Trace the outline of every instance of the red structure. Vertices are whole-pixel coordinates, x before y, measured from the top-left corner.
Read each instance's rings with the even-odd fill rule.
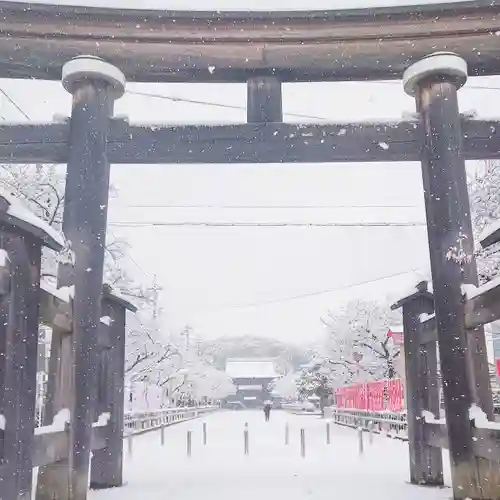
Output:
[[[390,411],[394,412],[401,411],[404,407],[403,385],[400,379],[385,380],[352,385],[340,388],[335,391],[336,405],[340,408],[346,408],[363,410],[382,411]]]

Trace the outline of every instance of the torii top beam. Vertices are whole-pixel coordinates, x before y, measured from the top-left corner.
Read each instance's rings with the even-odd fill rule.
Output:
[[[428,5],[321,11],[232,12],[133,10],[6,2],[0,2],[0,78],[21,78],[60,79],[62,65],[73,57],[84,54],[98,55],[121,69],[129,81],[158,82],[245,82],[250,75],[275,73],[282,81],[336,81],[389,79],[400,78],[404,70],[413,62],[433,52],[442,50],[457,52],[467,61],[470,75],[500,74],[500,43],[496,34],[500,32],[500,4],[493,0],[471,1]]]

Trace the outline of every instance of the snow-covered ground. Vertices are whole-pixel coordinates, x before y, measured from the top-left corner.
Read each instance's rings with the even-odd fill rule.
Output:
[[[125,445],[125,487],[91,492],[89,500],[135,500],[142,497],[151,500],[171,499],[176,500],[268,500],[272,498],[285,498],[289,500],[330,500],[334,498],[346,500],[442,500],[451,498],[451,490],[419,487],[408,484],[408,462],[407,443],[376,435],[371,446],[365,437],[364,455],[359,457],[356,431],[332,425],[331,444],[326,444],[325,421],[315,416],[292,415],[283,411],[272,412],[270,423],[265,423],[263,412],[240,412],[222,411],[200,419],[165,428],[165,445],[161,447],[159,431],[135,437],[133,444],[133,457],[129,456]],[[243,432],[246,421],[249,427],[249,456],[243,454]],[[306,458],[300,456],[300,428],[305,428],[306,444]],[[186,435],[188,430],[192,430],[192,456],[188,458],[186,452]],[[204,447],[202,441],[202,422],[207,424],[208,443]],[[285,424],[289,422],[290,445],[285,445]]]

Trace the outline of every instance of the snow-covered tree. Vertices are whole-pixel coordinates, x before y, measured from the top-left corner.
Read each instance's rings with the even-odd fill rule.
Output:
[[[400,352],[400,348],[394,345],[387,333],[391,324],[400,323],[400,313],[391,311],[389,306],[379,304],[375,302],[350,301],[340,313],[329,312],[326,318],[322,320],[327,328],[327,337],[322,358],[322,366],[330,368],[330,379],[334,381],[336,385],[342,385],[361,380],[391,378],[396,376],[394,363]]]
[[[297,392],[300,400],[305,400],[313,396],[318,398],[322,414],[324,409],[329,403],[333,388],[332,382],[330,378],[330,369],[328,365],[318,362],[318,363],[304,369],[297,381]]]
[[[14,195],[26,204],[36,215],[59,231],[61,231],[64,205],[65,171],[61,165],[0,165],[0,188]],[[104,268],[104,282],[109,283],[116,290],[140,307],[151,300],[155,291],[154,286],[149,283],[140,283],[131,277],[124,267],[124,262],[128,249],[128,243],[108,231],[106,239],[106,248]],[[52,251],[44,251],[42,262],[42,277],[54,282],[57,273],[57,256]],[[115,191],[111,187],[110,196],[116,196]],[[147,345],[147,338],[143,339]]]
[[[277,379],[273,382],[272,391],[273,394],[276,394],[286,399],[296,399],[298,395],[298,390],[297,385],[300,374],[295,372],[283,376]]]
[[[225,375],[214,368],[208,359],[201,356],[198,348],[185,342],[185,336],[174,334],[165,329],[165,319],[159,306],[159,293],[161,289],[153,279],[151,283],[138,282],[128,273],[124,264],[128,249],[128,243],[108,232],[106,240],[106,248],[104,270],[104,281],[110,284],[114,290],[133,302],[139,309],[135,315],[129,315],[127,320],[126,357],[126,376],[129,384],[140,383],[144,387],[154,386],[171,393],[175,393],[189,386],[193,392],[206,396],[225,393],[232,390],[232,385]],[[52,165],[10,165],[6,167],[0,166],[0,188],[14,195],[21,200],[37,215],[58,230],[61,230],[64,205],[65,172],[63,167]],[[45,252],[43,257],[42,272],[44,278],[54,282],[57,275],[57,256],[52,252]],[[111,196],[117,195],[111,187]]]
[[[474,234],[476,241],[481,232],[490,224],[500,219],[500,193],[498,188],[500,185],[500,162],[493,160],[488,160],[480,164],[474,174],[469,179],[469,193]],[[478,248],[476,255],[480,283],[489,281],[496,276],[500,276],[500,246],[498,244],[483,250]]]

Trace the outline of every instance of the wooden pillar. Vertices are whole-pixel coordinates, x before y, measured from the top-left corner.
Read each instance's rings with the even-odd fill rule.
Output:
[[[109,164],[107,158],[107,141],[114,100],[123,95],[125,82],[123,74],[115,67],[98,58],[91,56],[82,56],[69,61],[63,68],[62,82],[65,89],[73,95],[69,140],[69,156],[66,181],[63,231],[74,255],[74,261],[69,271],[67,266],[62,266],[59,284],[74,285],[72,348],[74,354],[73,366],[57,368],[59,378],[64,371],[72,380],[66,387],[69,393],[58,395],[59,405],[67,404],[71,414],[70,437],[70,450],[68,464],[58,463],[45,467],[40,473],[37,500],[85,500],[87,495],[92,427],[96,394],[97,337],[100,314],[109,183]],[[75,281],[65,283],[69,274]]]
[[[433,281],[441,367],[453,485],[454,499],[494,498],[484,495],[483,487],[489,480],[487,472],[473,454],[471,424],[468,413],[472,402],[477,402],[489,415],[491,406],[490,387],[484,343],[484,333],[478,331],[474,337],[477,347],[469,357],[466,351],[472,347],[465,327],[464,304],[461,284],[477,281],[476,265],[473,256],[473,240],[464,160],[461,154],[462,136],[457,97],[457,91],[467,80],[467,67],[465,61],[455,54],[437,53],[425,58],[408,68],[404,75],[404,89],[410,95],[415,96],[424,134],[423,138],[422,168],[431,266]]]
[[[123,300],[112,295],[106,286],[103,293],[102,316],[111,319],[108,325],[103,325],[102,343],[103,347],[102,366],[102,373],[105,378],[98,382],[103,398],[98,403],[99,413],[110,412],[110,417],[107,427],[107,447],[103,449],[94,451],[91,467],[91,488],[99,489],[122,486],[123,482],[122,472],[123,456],[124,395],[125,338],[126,310],[136,311],[135,307]]]
[[[5,424],[3,444],[4,449],[3,461],[6,466],[0,488],[0,495],[3,500],[31,500],[32,490],[32,456],[34,445],[38,327],[39,282],[40,276],[41,241],[32,236],[17,234],[4,227],[0,234],[0,246],[6,253],[8,259],[7,264],[10,268],[10,277],[5,273],[4,278],[9,279],[9,283],[2,283],[2,289],[6,290],[3,285],[8,287],[9,293],[2,294],[0,335],[3,345],[2,351],[5,355],[3,366],[3,390],[1,411]]]
[[[424,313],[428,314],[434,312],[433,296],[427,291],[427,283],[423,282],[418,285],[414,294],[401,300],[392,307],[394,309],[402,307],[403,313],[406,397],[410,468],[410,480],[412,484],[429,485],[443,485],[443,469],[441,449],[429,446],[425,441],[424,428],[425,422],[421,415],[424,410],[428,410],[438,418],[440,410],[439,390],[437,376],[436,342],[422,345],[420,315]]]
[[[275,76],[253,76],[248,79],[247,84],[247,123],[253,123],[276,122],[282,122],[283,118],[282,111],[282,88],[280,80]]]

